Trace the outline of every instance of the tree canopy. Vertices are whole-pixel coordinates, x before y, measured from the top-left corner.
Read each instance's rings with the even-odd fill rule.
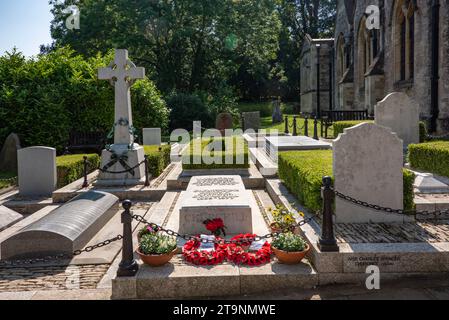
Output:
[[[149,75],[163,93],[168,94],[174,91],[191,93],[205,91],[211,94],[230,86],[239,98],[256,99],[273,95],[286,95],[297,90],[299,49],[303,35],[309,33],[314,36],[331,34],[335,1],[301,0],[81,0],[50,0],[54,17],[50,28],[54,42],[51,47],[42,49],[46,52],[61,46],[69,45],[77,52],[89,57],[99,52],[105,53],[112,48],[127,48],[133,58],[138,64],[146,67]],[[80,10],[81,25],[79,30],[69,30],[64,26],[68,14],[63,12],[70,4],[76,4]]]

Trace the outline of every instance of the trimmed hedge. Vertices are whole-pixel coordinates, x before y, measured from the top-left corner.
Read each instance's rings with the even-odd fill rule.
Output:
[[[433,173],[442,176],[449,177],[449,141],[434,141],[436,142],[431,142],[419,144],[413,144],[409,145],[409,155],[408,153],[409,161],[411,166],[416,169]]]
[[[338,134],[344,133],[344,129],[353,127],[362,123],[370,123],[374,122],[369,120],[366,120],[362,121],[338,121],[333,124],[334,137],[336,138],[340,135]]]
[[[170,160],[171,146],[169,145],[163,145],[161,146],[144,146],[144,153],[148,156],[149,166],[149,171],[153,177],[159,177],[167,166],[170,164]]]
[[[278,171],[279,176],[289,190],[296,196],[300,203],[314,212],[320,210],[322,206],[321,193],[322,180],[323,176],[332,176],[332,150],[314,150],[312,151],[302,151],[280,152],[279,156]]]
[[[243,138],[239,137],[226,138],[221,138],[218,140],[222,140],[222,150],[226,150],[220,152],[222,161],[221,165],[216,163],[210,164],[204,163],[202,155],[207,146],[212,143],[212,139],[203,139],[201,142],[201,153],[199,154],[194,153],[193,146],[193,141],[190,145],[186,152],[183,156],[183,170],[208,169],[229,169],[250,168],[248,147],[246,143]],[[234,139],[233,145],[234,147],[232,154],[232,164],[225,164],[226,157],[230,157],[231,152],[225,149],[226,140],[230,139]],[[236,152],[237,144],[243,144],[244,144],[243,154]],[[201,164],[194,164],[194,160],[197,156],[201,158]],[[240,159],[243,155],[243,164],[237,164],[237,159]],[[212,156],[216,156],[215,152],[211,150],[210,155]]]
[[[279,176],[289,190],[296,196],[300,203],[310,210],[315,212],[321,210],[322,206],[321,192],[322,180],[323,176],[329,176],[333,177],[333,169],[332,165],[333,159],[331,150],[313,150],[311,151],[297,151],[281,152],[279,156]],[[414,174],[409,171],[404,169],[403,181],[404,189],[404,210],[412,210],[414,206],[413,200],[414,196],[413,192]]]
[[[95,171],[100,165],[100,157],[96,154],[92,154],[86,155],[80,154],[82,155],[69,155],[57,157],[56,161],[57,167],[57,185],[59,189],[83,177],[84,173],[84,161],[83,157],[87,155],[89,164],[88,167],[88,173]]]

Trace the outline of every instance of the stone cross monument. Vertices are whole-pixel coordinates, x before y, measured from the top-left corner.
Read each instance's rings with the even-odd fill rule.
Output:
[[[102,185],[130,185],[139,184],[145,179],[144,165],[133,168],[144,160],[144,152],[142,147],[134,143],[134,139],[130,89],[136,79],[143,79],[145,76],[145,69],[137,66],[128,59],[128,51],[123,49],[116,49],[114,61],[107,67],[98,69],[98,78],[101,80],[109,80],[115,89],[115,112],[114,135],[114,143],[108,150],[104,150],[102,154],[102,166],[103,170],[100,174],[97,184]],[[127,170],[127,172],[117,173]]]

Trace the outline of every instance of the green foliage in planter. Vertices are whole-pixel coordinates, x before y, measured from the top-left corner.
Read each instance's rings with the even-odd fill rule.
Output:
[[[314,212],[321,209],[322,204],[320,189],[322,185],[322,180],[323,176],[332,176],[332,150],[314,150],[312,151],[304,151],[280,152],[279,159],[278,170],[279,176],[284,182],[287,188],[296,196],[300,203]]]
[[[344,129],[353,127],[362,123],[372,123],[373,121],[366,120],[364,121],[338,121],[333,124],[334,137],[336,138],[340,135],[338,134],[344,133]]]
[[[248,168],[250,167],[249,160],[248,146],[242,137],[227,137],[223,138],[205,138],[201,140],[200,152],[193,149],[195,141],[192,141],[190,145],[185,152],[183,156],[183,169],[187,170],[202,169],[229,169]],[[204,161],[203,156],[205,154],[212,157],[217,157],[221,159],[221,163],[215,163],[209,164]],[[207,151],[211,146],[221,144],[221,151]],[[200,159],[202,163],[195,164],[195,159]],[[232,159],[231,163],[227,164],[226,158]],[[233,149],[227,148],[232,143],[233,145]]]
[[[140,246],[140,250],[142,254],[149,255],[158,255],[170,253],[177,248],[177,243],[176,238],[158,233],[151,233],[149,234],[144,234],[141,239]]]
[[[97,154],[82,155],[69,155],[57,157],[56,161],[57,167],[57,184],[59,189],[83,177],[84,175],[84,156],[88,156],[88,173],[95,171],[100,165],[100,158]]]
[[[288,233],[283,233],[278,236],[273,240],[272,245],[275,248],[283,251],[290,252],[301,252],[305,250],[307,246],[307,245],[306,241],[300,236],[294,234],[290,232]]]
[[[416,176],[412,171],[405,169],[403,169],[403,195],[404,209],[407,210],[412,210],[415,208],[414,199],[414,183]]]
[[[449,177],[449,141],[436,141],[426,143],[409,145],[409,153],[408,157],[412,168],[429,172],[439,175]]]
[[[170,159],[171,145],[163,145],[161,146],[144,146],[144,152],[148,157],[149,167],[149,171],[153,177],[157,177],[161,175],[164,170],[170,163]]]
[[[68,141],[70,131],[74,130],[87,132],[98,131],[109,132],[114,121],[114,90],[107,81],[98,80],[97,74],[98,68],[107,66],[113,59],[113,51],[104,56],[99,54],[86,58],[77,54],[69,48],[60,48],[48,54],[42,55],[32,59],[28,59],[18,52],[7,53],[0,58],[0,141],[4,141],[8,134],[15,132],[20,135],[23,146],[41,145],[54,147],[61,153]],[[134,117],[136,127],[156,127],[168,128],[169,111],[153,83],[147,79],[136,81],[131,89]]]
[[[300,203],[310,210],[314,212],[321,210],[322,206],[321,192],[322,180],[323,176],[328,176],[333,177],[333,172],[332,163],[333,159],[331,150],[314,150],[310,151],[297,151],[281,152],[279,158],[279,176],[283,181],[287,188],[296,196]],[[410,171],[404,170],[403,178],[404,206],[404,210],[412,210],[414,206],[413,200],[414,196],[413,190],[414,176]]]

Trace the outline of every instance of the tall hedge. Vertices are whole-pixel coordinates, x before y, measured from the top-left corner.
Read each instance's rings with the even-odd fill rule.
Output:
[[[107,132],[111,129],[114,118],[114,88],[106,81],[98,80],[97,75],[98,68],[107,66],[113,59],[113,51],[105,56],[98,55],[87,59],[74,53],[70,48],[62,48],[45,55],[41,55],[33,59],[26,59],[20,52],[7,53],[0,57],[0,141],[4,141],[8,134],[12,132],[19,133],[23,146],[42,145],[54,147],[61,151],[66,144],[71,130],[84,131],[102,131]],[[134,126],[138,128],[145,127],[158,127],[167,128],[169,111],[153,83],[148,78],[136,82],[132,89],[132,95]]]
[[[333,159],[331,150],[313,150],[311,151],[297,151],[281,152],[279,158],[279,175],[286,186],[306,208],[315,212],[321,210],[322,206],[321,192],[322,180],[323,176],[329,176],[333,177],[333,169],[332,165]],[[409,210],[413,209],[414,205],[414,197],[413,184],[416,176],[411,172],[403,169],[403,187],[404,209]]]

